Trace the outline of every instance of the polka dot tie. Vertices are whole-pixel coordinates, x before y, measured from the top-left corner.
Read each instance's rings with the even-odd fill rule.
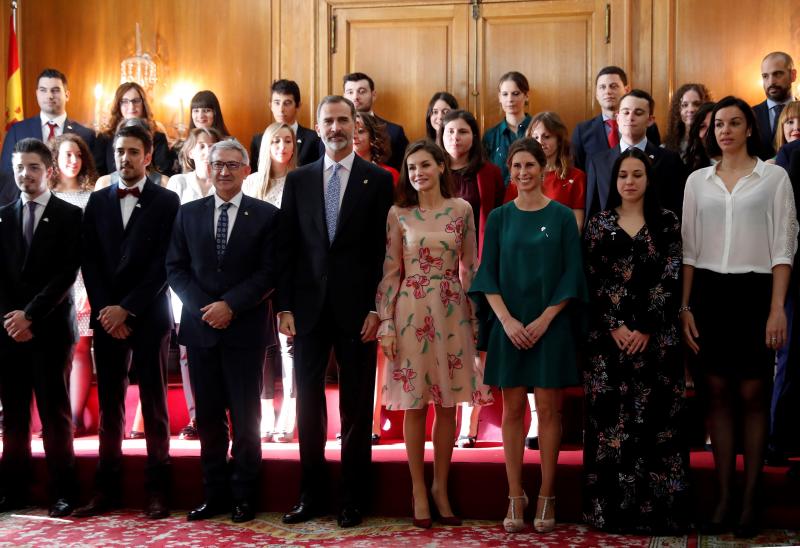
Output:
[[[231,205],[230,203],[225,203],[219,206],[220,211],[216,228],[216,249],[218,260],[218,262],[221,262],[225,252],[227,242],[228,226],[229,220],[227,211]]]
[[[338,163],[333,166],[333,172],[328,182],[327,188],[325,192],[325,211],[329,240],[332,243],[334,239],[337,225],[339,205],[340,185],[340,180],[338,171],[342,166]]]

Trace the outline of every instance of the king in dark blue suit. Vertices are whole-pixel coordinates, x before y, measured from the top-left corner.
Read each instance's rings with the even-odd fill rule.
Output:
[[[206,501],[188,514],[188,521],[205,519],[231,509],[233,522],[249,521],[254,517],[253,502],[261,457],[260,430],[260,395],[266,347],[274,342],[274,331],[270,329],[268,299],[276,283],[276,252],[279,210],[270,204],[242,195],[241,186],[250,169],[246,150],[235,139],[215,143],[209,153],[209,177],[215,188],[215,195],[182,205],[176,220],[167,257],[168,281],[183,303],[178,341],[187,347],[190,372],[196,400],[196,417],[201,446],[201,456],[206,494]],[[227,460],[229,433],[225,412],[230,412],[232,438],[231,461]]]

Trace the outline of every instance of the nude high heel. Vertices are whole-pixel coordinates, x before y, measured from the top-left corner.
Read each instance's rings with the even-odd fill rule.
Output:
[[[555,496],[546,497],[539,495],[538,498],[544,500],[544,504],[542,509],[541,516],[534,519],[533,526],[536,531],[540,533],[548,533],[554,530],[556,521],[554,517],[553,518],[545,519],[545,517],[549,504],[555,505]]]
[[[524,510],[528,505],[529,499],[523,490],[523,496],[509,496],[508,498],[510,502],[511,517],[506,517],[503,521],[503,526],[506,532],[515,533],[522,531],[524,528],[524,520],[523,516]],[[517,515],[517,501],[522,501],[522,510]]]

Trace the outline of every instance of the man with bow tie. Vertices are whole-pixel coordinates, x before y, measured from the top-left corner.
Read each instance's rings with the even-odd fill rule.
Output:
[[[88,504],[74,512],[79,517],[102,514],[117,506],[121,500],[122,444],[125,421],[125,396],[130,365],[136,369],[146,433],[147,459],[145,484],[148,495],[145,513],[150,519],[168,516],[167,500],[169,484],[169,425],[166,391],[168,345],[173,322],[167,291],[165,260],[169,237],[180,202],[178,195],[147,180],[145,171],[152,158],[152,138],[147,130],[139,126],[127,126],[118,130],[114,139],[114,153],[120,183],[92,193],[86,207],[83,224],[84,258],[81,266],[90,302],[100,411],[100,448],[94,496]]]
[[[4,407],[4,434],[0,486],[0,512],[5,512],[25,505],[31,475],[30,422],[31,399],[35,392],[38,411],[42,423],[45,453],[55,501],[48,512],[51,517],[62,517],[71,514],[77,493],[74,465],[72,426],[67,381],[73,350],[78,337],[71,287],[75,280],[80,260],[81,210],[51,194],[47,184],[53,169],[53,160],[48,148],[41,140],[29,138],[16,143],[12,157],[16,181],[22,197],[0,209],[0,312],[3,324],[0,334],[0,394]]]

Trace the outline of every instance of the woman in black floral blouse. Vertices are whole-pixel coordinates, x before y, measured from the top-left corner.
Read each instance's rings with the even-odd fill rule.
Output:
[[[675,213],[659,208],[656,191],[651,185],[651,165],[645,153],[631,147],[619,156],[613,168],[607,209],[592,217],[585,232],[590,304],[589,362],[584,375],[587,420],[584,453],[584,520],[600,529],[616,532],[665,533],[681,531],[687,527],[688,447],[682,432],[684,401],[684,372],[678,345],[677,310],[680,297],[679,276],[682,257],[680,226]]]

